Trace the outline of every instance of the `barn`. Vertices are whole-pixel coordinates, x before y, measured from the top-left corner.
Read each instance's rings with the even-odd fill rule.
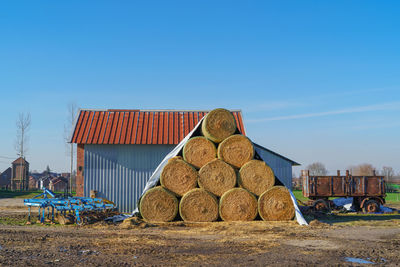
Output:
[[[147,181],[155,169],[162,160],[196,125],[209,111],[169,110],[118,110],[114,109],[102,110],[81,109],[78,114],[74,128],[72,132],[70,142],[77,144],[77,166],[76,191],[78,196],[90,196],[90,190],[96,190],[98,196],[106,198],[114,202],[120,211],[125,212],[133,211]],[[255,148],[260,155],[271,167],[277,176],[287,187],[291,188],[292,167],[298,163],[256,144]],[[238,129],[242,134],[246,134],[241,111],[232,109]]]

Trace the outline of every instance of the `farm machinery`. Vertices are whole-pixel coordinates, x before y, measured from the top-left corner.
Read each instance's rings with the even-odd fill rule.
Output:
[[[337,197],[353,198],[352,204],[353,208],[357,211],[363,210],[367,213],[374,213],[380,211],[380,205],[384,205],[386,196],[384,176],[377,176],[375,173],[371,176],[352,176],[347,169],[345,176],[341,176],[339,171],[337,172],[337,176],[310,176],[309,171],[302,171],[303,181],[303,195],[311,200],[307,203],[316,211],[329,212],[334,207],[334,203],[328,198]]]
[[[110,201],[102,198],[73,197],[71,196],[58,196],[50,190],[46,188],[44,188],[42,193],[30,199],[24,199],[24,205],[29,207],[28,223],[30,223],[31,215],[31,207],[38,207],[39,211],[38,216],[39,223],[44,223],[46,219],[46,208],[47,210],[47,219],[54,223],[55,216],[56,214],[58,220],[61,224],[65,224],[67,222],[75,222],[78,224],[83,224],[88,223],[110,216],[114,215],[116,209],[116,205]]]

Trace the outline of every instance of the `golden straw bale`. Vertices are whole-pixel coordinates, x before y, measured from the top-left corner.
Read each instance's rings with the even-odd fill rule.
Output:
[[[216,154],[217,150],[213,142],[204,137],[194,137],[189,139],[184,146],[183,151],[183,156],[184,160],[197,168],[200,168],[206,164],[216,158]]]
[[[242,166],[239,172],[239,185],[257,196],[259,196],[264,192],[270,188],[275,184],[275,176],[273,171],[264,161],[258,160],[251,160]]]
[[[253,159],[254,155],[254,148],[252,142],[246,137],[242,135],[232,135],[224,140],[223,142],[219,144],[218,149],[218,158],[238,168],[242,167],[244,164]]]
[[[255,219],[257,215],[257,200],[255,196],[251,193],[245,189],[241,188],[233,188],[222,195],[220,202],[219,209],[220,217],[225,221],[251,221]]]
[[[182,198],[179,205],[179,209],[180,215],[184,221],[197,222],[209,222],[217,220],[218,216],[218,203],[216,198],[210,193],[205,190],[200,188],[196,188],[186,193]]]
[[[214,142],[219,143],[223,141],[226,138],[235,133],[237,127],[235,119],[232,113],[227,110],[222,108],[218,108],[211,111],[207,114],[202,123],[202,132],[204,136]]]
[[[293,219],[295,214],[295,210],[291,196],[289,191],[286,187],[282,186],[274,186],[268,190],[263,193],[259,198],[258,203],[258,210],[260,215],[263,220],[268,221],[284,221]]]
[[[199,178],[198,182],[199,186],[219,197],[223,195],[227,191],[235,187],[237,180],[237,175],[235,170],[230,165],[219,159],[215,159],[202,167],[199,172]]]
[[[195,168],[190,165],[184,161],[179,159],[175,159],[175,160],[168,162],[166,166],[163,169],[161,173],[160,180],[161,185],[179,196],[183,196],[187,192],[196,187],[198,178],[198,173]]]
[[[180,156],[175,156],[171,158],[168,160],[168,164],[170,162],[178,159],[182,160],[184,159]]]
[[[140,201],[139,206],[140,213],[144,220],[151,222],[165,222],[172,221],[176,217],[178,210],[178,201],[174,194],[165,189],[160,186],[158,186],[148,190],[143,196]]]

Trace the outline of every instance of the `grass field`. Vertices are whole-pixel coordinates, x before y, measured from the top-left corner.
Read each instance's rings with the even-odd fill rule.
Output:
[[[387,193],[386,199],[385,197],[386,202],[390,203],[391,202],[400,202],[400,193]]]
[[[300,201],[304,202],[308,201],[308,198],[304,197],[302,191],[300,190],[294,190],[292,191],[297,200],[301,200]]]
[[[0,190],[0,198],[31,198],[43,192],[41,190],[29,191],[16,191],[4,190]]]
[[[387,195],[385,199],[387,203],[393,203],[400,202],[400,193],[387,193]],[[293,193],[295,195],[296,199],[301,201],[304,202],[305,202],[309,199],[305,197],[304,197],[301,190],[294,190]]]
[[[42,193],[43,192],[42,190],[26,191],[16,191],[4,190],[0,190],[0,198],[31,198]],[[53,192],[56,194],[62,194],[65,192]],[[75,192],[73,192],[73,195],[75,195]]]

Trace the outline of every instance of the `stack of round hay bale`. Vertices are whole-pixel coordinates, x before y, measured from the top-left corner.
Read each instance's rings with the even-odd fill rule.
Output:
[[[165,222],[180,218],[185,221],[196,222],[208,222],[220,219],[227,221],[250,221],[256,219],[258,215],[263,220],[270,221],[291,220],[294,216],[294,208],[289,191],[283,186],[276,185],[274,171],[263,161],[254,159],[255,153],[252,142],[246,137],[238,133],[234,116],[231,112],[225,109],[215,109],[208,113],[202,122],[201,129],[202,135],[190,138],[184,146],[181,155],[170,159],[162,171],[160,178],[160,185],[148,190],[140,200],[139,209],[142,216],[145,220],[152,222]]]

